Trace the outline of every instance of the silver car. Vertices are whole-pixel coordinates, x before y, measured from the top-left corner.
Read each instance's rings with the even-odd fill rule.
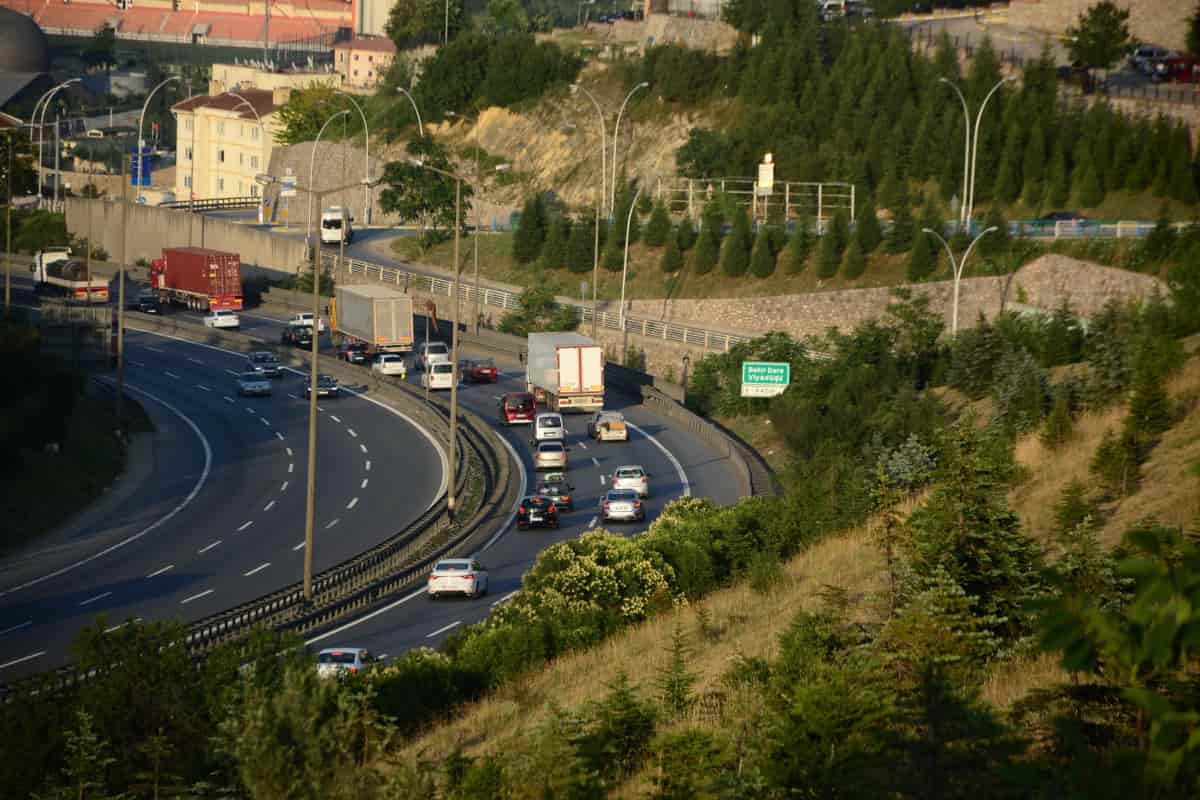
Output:
[[[461,594],[473,598],[486,594],[488,589],[488,571],[477,559],[457,559],[451,558],[438,561],[429,577],[427,592],[431,599],[450,594]]]
[[[272,396],[272,384],[265,374],[258,372],[243,372],[237,377],[238,393],[243,396]]]
[[[645,511],[644,504],[635,490],[630,489],[610,489],[600,502],[602,522],[615,521],[630,521],[639,522],[645,520]]]
[[[553,469],[562,471],[567,469],[567,449],[562,441],[543,441],[538,444],[534,454],[534,465],[536,471]]]
[[[648,480],[650,475],[643,467],[636,465],[627,465],[617,467],[612,476],[611,489],[630,489],[635,491],[641,499],[649,497],[649,487]]]
[[[251,371],[260,373],[268,377],[279,377],[282,373],[282,366],[280,360],[275,354],[268,351],[257,351],[249,354],[247,361],[247,371]]]
[[[377,663],[375,657],[364,648],[335,648],[322,649],[317,658],[317,673],[319,677],[326,678],[358,674],[367,670]]]

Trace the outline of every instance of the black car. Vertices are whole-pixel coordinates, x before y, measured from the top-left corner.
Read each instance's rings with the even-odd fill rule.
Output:
[[[360,364],[365,364],[368,360],[368,348],[365,342],[349,342],[339,346],[337,352],[337,357],[349,363]]]
[[[310,328],[297,326],[285,329],[281,334],[281,344],[290,345],[294,347],[305,348],[311,348],[312,344],[312,334]]]
[[[130,298],[126,304],[126,308],[130,310],[135,310],[143,313],[156,314],[160,312],[157,296],[152,293],[146,292]]]
[[[559,525],[559,514],[555,505],[550,499],[538,496],[529,496],[523,500],[517,511],[517,529],[527,529],[531,527],[548,527],[557,529]]]
[[[336,378],[325,374],[319,374],[317,380],[317,397],[338,397],[340,394],[340,387]],[[306,398],[311,396],[311,382],[306,379],[304,392]]]
[[[268,351],[257,351],[249,354],[247,362],[247,369],[250,371],[258,372],[268,377],[278,377],[282,375],[282,366],[280,360],[275,354]]]
[[[572,494],[574,487],[561,480],[544,480],[537,486],[536,496],[552,501],[557,510],[567,512],[573,511],[574,507]]]

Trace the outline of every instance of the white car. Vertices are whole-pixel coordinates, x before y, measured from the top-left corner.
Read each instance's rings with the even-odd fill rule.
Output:
[[[240,328],[240,318],[233,310],[212,310],[205,315],[204,320],[204,326],[208,328],[235,329]]]
[[[457,559],[451,558],[438,561],[429,576],[427,592],[431,599],[450,594],[462,594],[472,598],[484,595],[488,590],[488,571],[477,559]]]
[[[406,361],[403,356],[393,353],[382,353],[377,355],[371,366],[371,371],[386,375],[396,375],[404,379],[407,373]]]
[[[601,515],[601,523],[615,520],[639,522],[645,520],[645,508],[636,491],[629,489],[610,489],[600,501]]]
[[[641,499],[649,497],[649,486],[648,482],[650,474],[645,471],[643,467],[636,465],[618,466],[611,477],[611,489],[630,489],[635,491]]]
[[[533,428],[533,442],[548,441],[561,441],[565,439],[566,431],[562,416],[557,413],[543,413],[536,416]]]
[[[287,324],[291,327],[312,327],[314,315],[310,312],[295,313],[289,320]],[[326,333],[326,324],[324,318],[318,318],[318,333]]]
[[[423,342],[418,345],[416,352],[416,360],[422,370],[428,370],[431,364],[438,362],[449,362],[450,358],[450,351],[448,347],[444,342],[436,341]]]
[[[421,374],[421,386],[434,390],[448,390],[452,388],[455,378],[454,365],[449,362],[434,361],[428,370]]]
[[[562,441],[545,441],[538,444],[534,454],[534,462],[535,470],[553,470],[565,471],[567,467],[567,449]]]
[[[335,647],[321,650],[317,658],[317,675],[322,678],[331,678],[364,672],[377,663],[375,657],[364,648],[343,648]]]

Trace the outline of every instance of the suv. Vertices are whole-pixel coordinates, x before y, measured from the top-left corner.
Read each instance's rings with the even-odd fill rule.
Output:
[[[275,354],[268,351],[256,351],[249,354],[247,362],[247,370],[260,373],[268,377],[279,377],[282,373],[282,368],[280,360]]]
[[[535,419],[533,433],[533,442],[556,440],[560,441],[564,440],[566,432],[561,414],[551,412],[538,414]]]
[[[418,344],[415,354],[415,360],[423,371],[428,371],[432,363],[439,362],[449,362],[450,352],[446,344],[440,341],[430,341]]]

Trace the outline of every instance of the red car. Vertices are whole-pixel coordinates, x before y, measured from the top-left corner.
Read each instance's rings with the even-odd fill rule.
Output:
[[[492,358],[478,360],[470,360],[465,362],[461,373],[466,383],[498,383],[498,371]]]
[[[536,414],[536,407],[532,393],[507,393],[498,400],[501,425],[526,424],[532,424]]]
[[[550,498],[539,496],[529,496],[523,500],[517,512],[517,529],[526,529],[532,527],[548,527],[557,529],[559,525],[559,514],[554,502]]]

